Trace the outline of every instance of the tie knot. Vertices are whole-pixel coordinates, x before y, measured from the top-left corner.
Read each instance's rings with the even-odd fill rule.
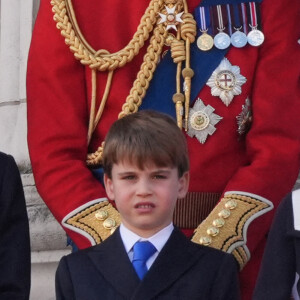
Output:
[[[156,251],[156,249],[152,243],[148,241],[138,241],[140,242],[136,242],[133,248],[133,261],[139,260],[144,262],[145,263]]]

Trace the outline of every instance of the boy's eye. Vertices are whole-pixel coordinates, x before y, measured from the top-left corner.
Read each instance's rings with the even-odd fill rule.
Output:
[[[137,177],[134,175],[125,175],[127,176],[123,176],[122,179],[125,180],[133,180]]]
[[[152,177],[155,179],[165,179],[168,178],[164,175],[160,174],[156,174]]]

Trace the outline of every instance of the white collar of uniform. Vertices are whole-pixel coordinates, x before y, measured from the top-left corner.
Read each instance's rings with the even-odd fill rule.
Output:
[[[160,252],[169,238],[174,228],[174,227],[173,223],[170,223],[170,224],[158,232],[154,235],[146,239],[141,237],[133,232],[127,228],[122,223],[120,226],[120,234],[127,253],[129,253],[132,249],[133,245],[138,241],[145,241],[145,240],[149,241],[154,245],[158,252]]]

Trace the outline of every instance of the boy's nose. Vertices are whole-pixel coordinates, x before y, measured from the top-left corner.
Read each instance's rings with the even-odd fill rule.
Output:
[[[145,197],[152,194],[151,189],[151,182],[150,184],[148,180],[140,180],[138,185],[137,188],[137,195],[144,197]]]

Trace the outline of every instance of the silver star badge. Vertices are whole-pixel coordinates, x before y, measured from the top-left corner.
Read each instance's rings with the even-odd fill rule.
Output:
[[[217,130],[214,126],[223,118],[212,112],[216,109],[209,105],[205,106],[201,99],[198,98],[193,107],[194,108],[190,108],[189,119],[189,124],[187,134],[191,137],[195,136],[201,144],[204,144],[208,136],[213,134]]]
[[[166,26],[167,24],[166,30],[168,30],[172,28],[177,31],[177,29],[176,25],[178,25],[178,23],[183,23],[183,21],[181,18],[181,17],[184,12],[181,12],[177,14],[175,14],[176,5],[171,8],[165,6],[167,13],[167,14],[158,13],[160,14],[161,20],[157,24],[166,23]]]
[[[232,100],[235,95],[240,95],[242,91],[241,86],[246,82],[246,78],[240,74],[240,68],[237,66],[232,66],[228,59],[224,58],[221,62],[217,69],[213,72],[206,84],[211,88],[211,94],[214,96],[219,96],[223,103],[227,106],[231,103]]]

